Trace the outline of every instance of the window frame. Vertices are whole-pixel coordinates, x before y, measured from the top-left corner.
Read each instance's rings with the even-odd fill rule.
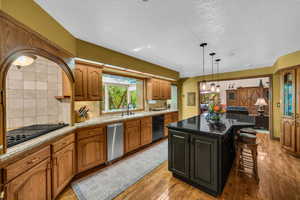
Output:
[[[129,111],[133,112],[145,111],[145,103],[146,85],[146,78],[137,77],[135,76],[127,75],[120,73],[121,74],[117,73],[107,72],[103,71],[102,76],[104,76],[104,74],[112,75],[117,76],[130,78],[135,79],[142,81],[143,85],[142,94],[142,101],[141,108],[131,110]],[[101,115],[110,114],[118,114],[124,112],[126,112],[126,110],[114,111],[104,111],[105,108],[103,109],[102,105],[105,106],[105,95],[104,97],[101,104],[100,113]],[[123,84],[112,83],[107,84],[110,85],[121,85]],[[105,84],[102,78],[102,83],[105,88]],[[103,93],[105,93],[105,90],[103,90]]]

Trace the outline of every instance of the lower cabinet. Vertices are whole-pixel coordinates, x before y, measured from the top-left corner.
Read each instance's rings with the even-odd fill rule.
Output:
[[[107,154],[106,139],[106,135],[107,134],[103,133],[102,134],[85,138],[78,140],[77,145],[77,152],[78,152],[77,156],[78,168],[78,172],[81,172],[106,162],[107,160]]]
[[[151,143],[152,141],[152,117],[147,117],[142,119],[141,120],[141,145],[146,145]]]
[[[224,185],[223,184],[229,173],[227,169],[227,165],[231,168],[233,161],[232,159],[230,163],[225,163],[226,165],[222,170],[222,163],[226,161],[223,155],[218,152],[220,150],[222,151],[222,144],[225,143],[225,140],[217,138],[212,138],[204,136],[200,136],[195,134],[169,129],[169,145],[168,149],[169,169],[175,177],[180,178],[189,183],[211,194],[216,196],[221,192]],[[233,154],[234,157],[234,152],[230,152]],[[225,152],[228,149],[224,149]]]
[[[187,178],[189,177],[190,167],[190,163],[189,158],[190,154],[189,139],[189,135],[185,133],[176,131],[170,131],[169,140],[168,139],[169,145],[168,143],[169,149],[168,151],[169,155],[169,160],[168,158],[169,164],[169,170],[183,177]]]
[[[141,145],[141,129],[140,120],[133,120],[125,122],[125,153],[127,153],[136,149],[140,147]]]
[[[217,141],[218,140],[205,137],[197,136],[191,136],[190,155],[190,165],[191,163],[190,170],[191,172],[190,177],[192,181],[198,184],[210,189],[214,191],[217,190],[217,176],[218,172],[217,165]]]
[[[6,200],[51,200],[51,166],[50,159],[48,158],[16,178],[7,184],[6,192],[7,196]]]
[[[293,119],[286,118],[282,118],[281,131],[281,144],[283,148],[289,151],[294,152],[295,152],[296,144],[295,131],[295,120]],[[298,130],[299,128],[298,126],[296,129]]]
[[[168,113],[164,115],[164,136],[168,136],[168,130],[167,126],[168,124],[173,122],[173,114],[172,113]]]
[[[52,169],[52,195],[54,199],[65,187],[71,180],[75,174],[76,172],[76,156],[75,145],[76,144],[72,143],[70,144],[52,155],[53,164]]]

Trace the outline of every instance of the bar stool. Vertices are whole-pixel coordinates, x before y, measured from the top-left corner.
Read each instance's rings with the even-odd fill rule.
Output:
[[[257,168],[257,148],[258,144],[256,141],[256,132],[252,130],[248,129],[240,129],[238,132],[237,136],[236,145],[237,159],[236,157],[237,173],[242,173],[252,175],[258,183],[259,181],[258,173]]]

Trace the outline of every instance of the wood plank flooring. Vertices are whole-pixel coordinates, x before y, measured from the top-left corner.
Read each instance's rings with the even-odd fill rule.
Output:
[[[280,141],[270,140],[266,134],[258,134],[258,140],[260,143],[258,157],[258,168],[260,180],[259,185],[251,178],[244,175],[240,176],[236,175],[234,167],[232,170],[221,197],[215,198],[173,177],[167,168],[167,162],[165,162],[138,182],[132,186],[115,198],[117,200],[174,200],[215,200],[213,199],[227,200],[300,200],[300,159],[292,156],[284,152],[280,147]],[[74,193],[69,186],[58,198],[58,200],[75,200],[77,199]]]

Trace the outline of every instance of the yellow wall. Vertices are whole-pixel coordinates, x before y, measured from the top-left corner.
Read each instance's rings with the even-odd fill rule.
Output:
[[[73,55],[78,57],[100,62],[136,70],[143,72],[150,73],[156,75],[165,76],[170,78],[179,79],[179,73],[173,70],[160,66],[129,56],[92,44],[81,41],[72,36],[68,31],[57,22],[32,0],[0,0],[0,9],[17,20],[43,36],[55,44],[64,49]]]
[[[1,10],[8,14],[14,18],[32,29],[48,39],[69,52],[75,56],[76,50],[76,45],[75,38],[50,16],[32,0],[2,0],[2,5]]]
[[[173,70],[157,65],[123,54],[106,48],[89,43],[81,40],[77,40],[77,57],[78,57],[99,62],[113,65],[117,66],[131,69],[147,73],[163,76],[175,79],[179,79],[179,73]]]
[[[279,80],[280,76],[278,74],[273,74],[274,70],[274,66],[270,67],[266,67],[255,69],[246,70],[233,72],[223,73],[219,75],[218,79],[222,80],[239,78],[252,77],[266,75],[272,75],[273,81],[273,103],[274,119],[273,117],[274,130],[273,134],[276,138],[280,136],[280,123],[278,123],[280,120],[280,108],[277,108],[276,104],[280,101],[280,84]],[[181,100],[182,104],[179,107],[180,112],[183,119],[191,117],[198,114],[198,109],[197,105],[199,105],[198,82],[204,80],[209,80],[212,78],[209,76],[198,76],[200,77],[195,77],[184,80],[181,86]],[[196,92],[196,106],[187,106],[187,92]]]
[[[275,71],[278,71],[283,69],[286,68],[295,66],[300,65],[300,51],[297,51],[292,53],[279,57],[274,65],[275,69]]]

